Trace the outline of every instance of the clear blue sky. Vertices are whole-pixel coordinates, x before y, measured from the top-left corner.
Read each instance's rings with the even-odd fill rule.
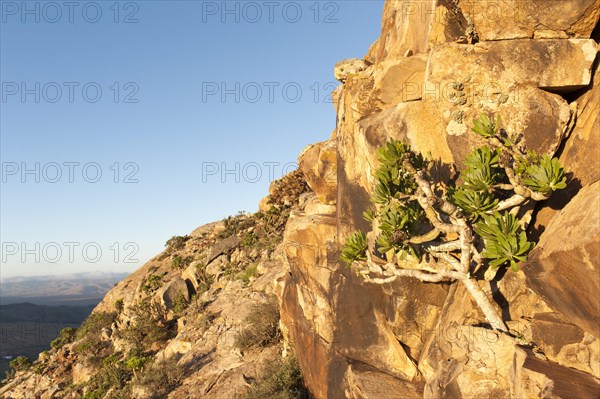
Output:
[[[93,270],[132,271],[163,249],[164,242],[173,235],[184,235],[203,224],[242,211],[256,212],[258,201],[267,193],[270,177],[280,177],[285,169],[291,170],[303,146],[327,139],[335,126],[335,113],[328,96],[335,84],[333,65],[344,58],[361,58],[380,32],[383,1],[241,1],[120,1],[74,2],[72,6],[59,2],[1,0],[0,77],[2,84],[0,111],[2,177],[1,194],[1,238],[3,249],[0,276],[55,274]],[[132,263],[124,261],[134,252]]]

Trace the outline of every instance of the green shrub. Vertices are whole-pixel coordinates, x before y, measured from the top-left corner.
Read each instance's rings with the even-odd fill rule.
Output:
[[[301,373],[297,363],[296,359],[290,356],[288,359],[278,359],[272,362],[268,362],[262,371],[260,376],[252,384],[250,389],[243,397],[243,399],[298,399],[307,398],[308,394],[303,385]]]
[[[88,390],[83,397],[85,399],[98,399],[105,398],[106,394],[111,390],[116,391],[115,396],[118,391],[124,389],[131,379],[132,375],[132,371],[128,369],[125,363],[121,358],[122,354],[118,352],[104,358],[102,363],[103,365],[101,370],[95,374],[87,384]]]
[[[68,327],[61,330],[57,338],[51,342],[51,349],[57,350],[61,348],[65,345],[74,341],[76,337],[77,333],[77,329],[72,327]]]
[[[214,277],[210,275],[206,272],[206,265],[202,263],[196,267],[196,275],[198,282],[198,287],[196,288],[196,292],[198,296],[209,290],[214,282]]]
[[[152,274],[151,275],[147,277],[142,286],[142,289],[145,293],[150,294],[154,293],[157,290],[161,287],[163,283],[162,280],[162,275]]]
[[[166,251],[170,253],[180,250],[184,248],[186,243],[190,238],[190,237],[186,235],[187,236],[173,236],[165,243]]]
[[[78,353],[85,356],[92,364],[96,364],[104,358],[110,348],[110,342],[102,342],[101,333],[102,329],[109,328],[116,319],[116,313],[112,312],[97,312],[90,315],[84,322],[81,327],[77,329],[76,337],[79,341],[74,349]]]
[[[255,346],[266,346],[275,341],[279,338],[279,332],[278,328],[279,318],[279,307],[276,298],[272,296],[266,301],[253,305],[249,314],[244,320],[242,329],[236,339],[237,346],[241,349],[246,349]]]
[[[9,365],[11,369],[12,370],[16,372],[28,370],[31,366],[31,362],[29,358],[25,356],[20,356],[10,361]]]
[[[369,238],[375,241],[374,247],[362,231],[349,236],[342,250],[341,260],[355,267],[355,271],[367,281],[376,284],[390,284],[400,277],[413,277],[425,282],[460,281],[464,284],[492,327],[509,332],[498,307],[473,280],[481,273],[486,280],[495,280],[499,267],[509,266],[517,272],[519,263],[525,261],[534,244],[527,240],[527,229],[536,202],[547,200],[553,192],[566,187],[565,172],[556,158],[525,151],[519,135],[511,135],[500,127],[500,118],[493,119],[484,114],[474,122],[473,131],[487,140],[488,144],[474,150],[465,158],[464,167],[458,179],[445,182],[435,180],[440,164],[412,151],[407,144],[392,140],[378,150],[379,166],[374,175],[375,183],[371,199],[376,208],[363,213],[364,218],[373,223]]]
[[[131,322],[122,332],[122,337],[134,345],[139,346],[151,347],[154,342],[163,342],[173,337],[175,333],[175,325],[171,322],[167,321],[165,309],[160,305],[147,297],[131,308],[132,318]]]
[[[173,307],[173,311],[177,314],[180,314],[188,308],[190,304],[190,300],[185,296],[183,294],[179,293],[174,299]]]
[[[172,267],[177,270],[179,270],[183,269],[189,265],[193,260],[192,256],[183,257],[179,255],[174,255],[172,259]]]
[[[257,269],[257,264],[254,263],[249,265],[245,268],[243,272],[239,273],[236,277],[238,279],[242,280],[246,285],[249,284],[250,280],[253,276],[255,276]]]
[[[47,366],[46,364],[41,362],[36,362],[38,363],[34,363],[33,368],[33,372],[38,375],[42,375],[46,372]]]
[[[241,211],[235,216],[230,216],[224,219],[223,218],[224,230],[219,234],[219,238],[224,239],[241,232],[246,230],[251,227],[255,225],[255,217],[247,215]]]
[[[258,237],[252,232],[247,231],[243,236],[240,243],[242,247],[248,248],[254,246],[258,241]]]
[[[116,313],[112,312],[97,312],[91,314],[77,330],[76,335],[77,339],[82,339],[88,337],[89,335],[100,336],[101,330],[104,328],[109,328],[116,319]]]
[[[116,300],[114,306],[115,306],[115,310],[117,314],[121,314],[124,309],[124,302],[122,298]]]
[[[184,370],[182,366],[180,366],[175,358],[167,358],[169,359],[160,360],[145,368],[144,373],[138,379],[138,383],[148,389],[152,394],[151,399],[159,399],[166,398],[168,394],[180,384],[184,377]]]

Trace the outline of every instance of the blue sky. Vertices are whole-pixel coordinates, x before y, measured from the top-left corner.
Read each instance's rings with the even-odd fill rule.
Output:
[[[270,179],[292,169],[303,146],[327,139],[335,126],[335,113],[328,95],[337,84],[333,76],[333,65],[344,58],[361,58],[380,32],[383,1],[140,1],[61,2],[1,0],[0,37],[0,115],[2,178],[0,198],[2,255],[0,276],[57,274],[91,270],[132,271],[163,249],[164,242],[173,235],[184,235],[203,224],[242,211],[256,212],[258,202],[267,192]]]

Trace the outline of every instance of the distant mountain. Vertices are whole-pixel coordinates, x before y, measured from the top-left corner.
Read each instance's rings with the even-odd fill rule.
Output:
[[[58,305],[63,304],[78,305],[97,304],[112,287],[128,275],[128,273],[98,272],[85,272],[72,274],[49,276],[23,276],[3,278],[0,282],[0,304],[5,305],[13,303],[30,302],[35,304],[50,305]]]

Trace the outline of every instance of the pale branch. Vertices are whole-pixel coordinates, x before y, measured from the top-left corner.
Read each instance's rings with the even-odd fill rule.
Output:
[[[409,159],[405,158],[403,163],[404,168],[414,177],[417,184],[427,199],[429,204],[432,209],[434,204],[441,203],[440,207],[443,212],[451,216],[458,214],[460,210],[455,205],[435,195],[434,191],[431,187],[431,183],[424,178],[422,171],[417,171],[411,163]]]
[[[508,178],[510,182],[513,187],[512,189],[516,195],[512,197],[519,196],[525,198],[530,198],[536,201],[541,201],[549,199],[549,195],[534,191],[522,184],[521,184],[520,180],[511,166],[506,163],[503,167]]]
[[[508,332],[508,329],[493,304],[488,297],[483,291],[475,279],[463,278],[461,281],[469,292],[483,313],[487,320],[493,328],[506,332]]]
[[[408,239],[408,243],[415,244],[421,244],[429,242],[435,240],[441,233],[439,230],[434,228],[430,231],[424,234],[416,236],[414,236]]]
[[[376,283],[378,278],[381,281],[386,280],[383,284],[394,280],[399,277],[412,277],[424,282],[439,282],[445,280],[458,280],[462,278],[461,274],[453,270],[437,269],[429,267],[426,269],[403,269],[392,263],[386,263],[386,273],[377,265],[368,260],[366,261],[357,261],[360,270],[360,274],[372,281]],[[384,277],[373,277],[369,276],[370,273],[377,274]],[[426,266],[426,264],[422,264],[421,266]],[[381,272],[377,271],[375,270],[381,270]]]
[[[428,264],[419,265],[427,268],[427,270],[419,269],[404,269],[399,267],[393,263],[386,263],[383,267],[369,260],[355,262],[359,268],[359,272],[366,281],[381,285],[394,282],[398,277],[409,277],[418,279],[420,281],[434,283],[448,280],[451,281],[459,280],[463,283],[480,309],[493,328],[504,331],[508,331],[501,317],[491,301],[476,281],[470,278],[469,274],[461,271],[444,269],[431,269]],[[461,264],[452,256],[446,253],[440,253],[436,256],[449,264],[454,269],[461,267]]]
[[[457,240],[453,241],[452,241],[441,243],[433,243],[426,245],[423,246],[425,250],[429,251],[430,252],[448,252],[458,250],[460,249],[460,242]]]
[[[501,211],[512,208],[521,204],[527,200],[528,199],[518,194],[516,194],[505,200],[500,201],[495,209],[496,210],[489,211],[486,213],[490,214],[495,212],[496,211]]]
[[[493,185],[493,188],[502,190],[506,191],[510,191],[514,189],[514,186],[511,184],[502,183],[498,183],[498,184]]]
[[[428,201],[427,197],[419,197],[418,202],[421,207],[424,211],[427,218],[437,230],[446,233],[458,233],[460,230],[460,228],[452,224],[444,223],[440,218],[437,212],[433,207]]]

